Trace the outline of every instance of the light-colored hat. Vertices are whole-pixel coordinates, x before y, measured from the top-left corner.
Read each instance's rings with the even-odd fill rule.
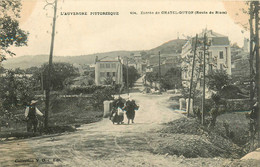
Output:
[[[37,100],[33,100],[32,99],[31,104],[34,104],[38,102]]]

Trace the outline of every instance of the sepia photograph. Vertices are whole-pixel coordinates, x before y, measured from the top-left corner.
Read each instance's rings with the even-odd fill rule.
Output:
[[[0,0],[0,165],[4,167],[112,167],[241,167],[260,167],[260,116],[259,112],[260,94],[259,17],[259,1],[233,0],[131,0]]]

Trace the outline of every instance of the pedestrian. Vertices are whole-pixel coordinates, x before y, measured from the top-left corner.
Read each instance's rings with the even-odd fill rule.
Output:
[[[136,105],[135,100],[131,100],[129,96],[129,98],[126,102],[125,105],[126,106],[122,109],[126,111],[126,113],[128,120],[128,124],[130,123],[130,119],[133,124],[134,122],[135,114],[135,110],[138,110],[139,108],[140,107]]]
[[[252,108],[252,110],[250,114],[250,118],[255,120],[255,122],[258,118],[259,110],[258,102],[256,102]]]
[[[37,129],[38,121],[37,115],[42,116],[44,115],[40,112],[40,111],[36,106],[37,101],[36,100],[32,100],[30,104],[30,105],[27,106],[25,110],[25,116],[27,123],[27,132],[31,132],[32,127],[33,125],[33,132],[35,133]]]
[[[118,125],[119,124],[121,124],[119,123],[123,124],[124,117],[124,113],[122,109],[124,105],[123,99],[120,96],[119,98],[114,100],[112,104],[112,108],[111,112],[110,119],[113,123],[113,125],[116,121]]]

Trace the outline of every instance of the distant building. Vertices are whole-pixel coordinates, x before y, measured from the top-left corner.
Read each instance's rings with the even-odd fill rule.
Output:
[[[142,59],[142,57],[140,53],[136,54],[134,54],[134,59],[136,63],[136,68],[138,72],[138,73],[142,75],[144,72],[145,74],[146,65],[146,61]]]
[[[134,67],[140,75],[144,74],[146,69],[147,63],[146,65],[146,60],[143,60],[141,55],[140,53],[136,53],[130,56],[126,57],[123,58],[123,63],[126,67],[128,64],[128,67]]]
[[[114,60],[107,60],[101,59],[103,60],[98,60],[98,58],[96,58],[95,65],[95,84],[98,85],[103,85],[118,84],[122,84],[123,82],[123,70],[122,65],[120,59]]]
[[[207,37],[210,44],[207,55],[206,56],[206,74],[213,70],[223,70],[227,72],[227,74],[231,75],[231,52],[229,38],[226,36],[217,33],[212,31],[213,30],[208,30],[204,29],[202,33],[198,35],[198,43],[199,47],[197,47],[196,62],[196,69],[199,69],[203,64],[202,65],[203,51],[203,44],[200,44],[200,40],[202,43],[205,32]],[[189,40],[186,43],[182,48],[182,51],[181,56],[183,60],[187,60],[182,62],[182,84],[187,87],[191,84],[189,84],[191,77],[192,65],[192,61],[194,52],[195,42],[195,37],[194,37]],[[199,74],[199,72],[195,70],[194,75],[194,76],[198,75],[197,78],[202,78],[201,76],[203,71],[201,69]],[[198,81],[199,85],[200,85],[201,81],[202,80]]]
[[[242,48],[233,48],[235,47],[231,48],[231,53],[232,71],[232,77],[239,78],[242,80],[246,78],[248,78],[249,80],[250,72],[249,54],[249,52],[246,52],[244,47]]]
[[[176,53],[172,54],[161,54],[160,57],[160,71],[161,75],[165,75],[167,71],[168,71],[172,68],[180,68],[180,55]],[[154,55],[150,57],[147,62],[146,72],[159,72],[159,55]]]

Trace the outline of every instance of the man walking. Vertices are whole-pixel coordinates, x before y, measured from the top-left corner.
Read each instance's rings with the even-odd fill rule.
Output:
[[[33,125],[33,132],[35,133],[37,129],[38,121],[36,114],[37,115],[43,116],[43,115],[36,106],[37,101],[36,100],[32,100],[30,105],[26,107],[25,113],[25,117],[27,121],[27,132],[30,132],[32,128]]]

